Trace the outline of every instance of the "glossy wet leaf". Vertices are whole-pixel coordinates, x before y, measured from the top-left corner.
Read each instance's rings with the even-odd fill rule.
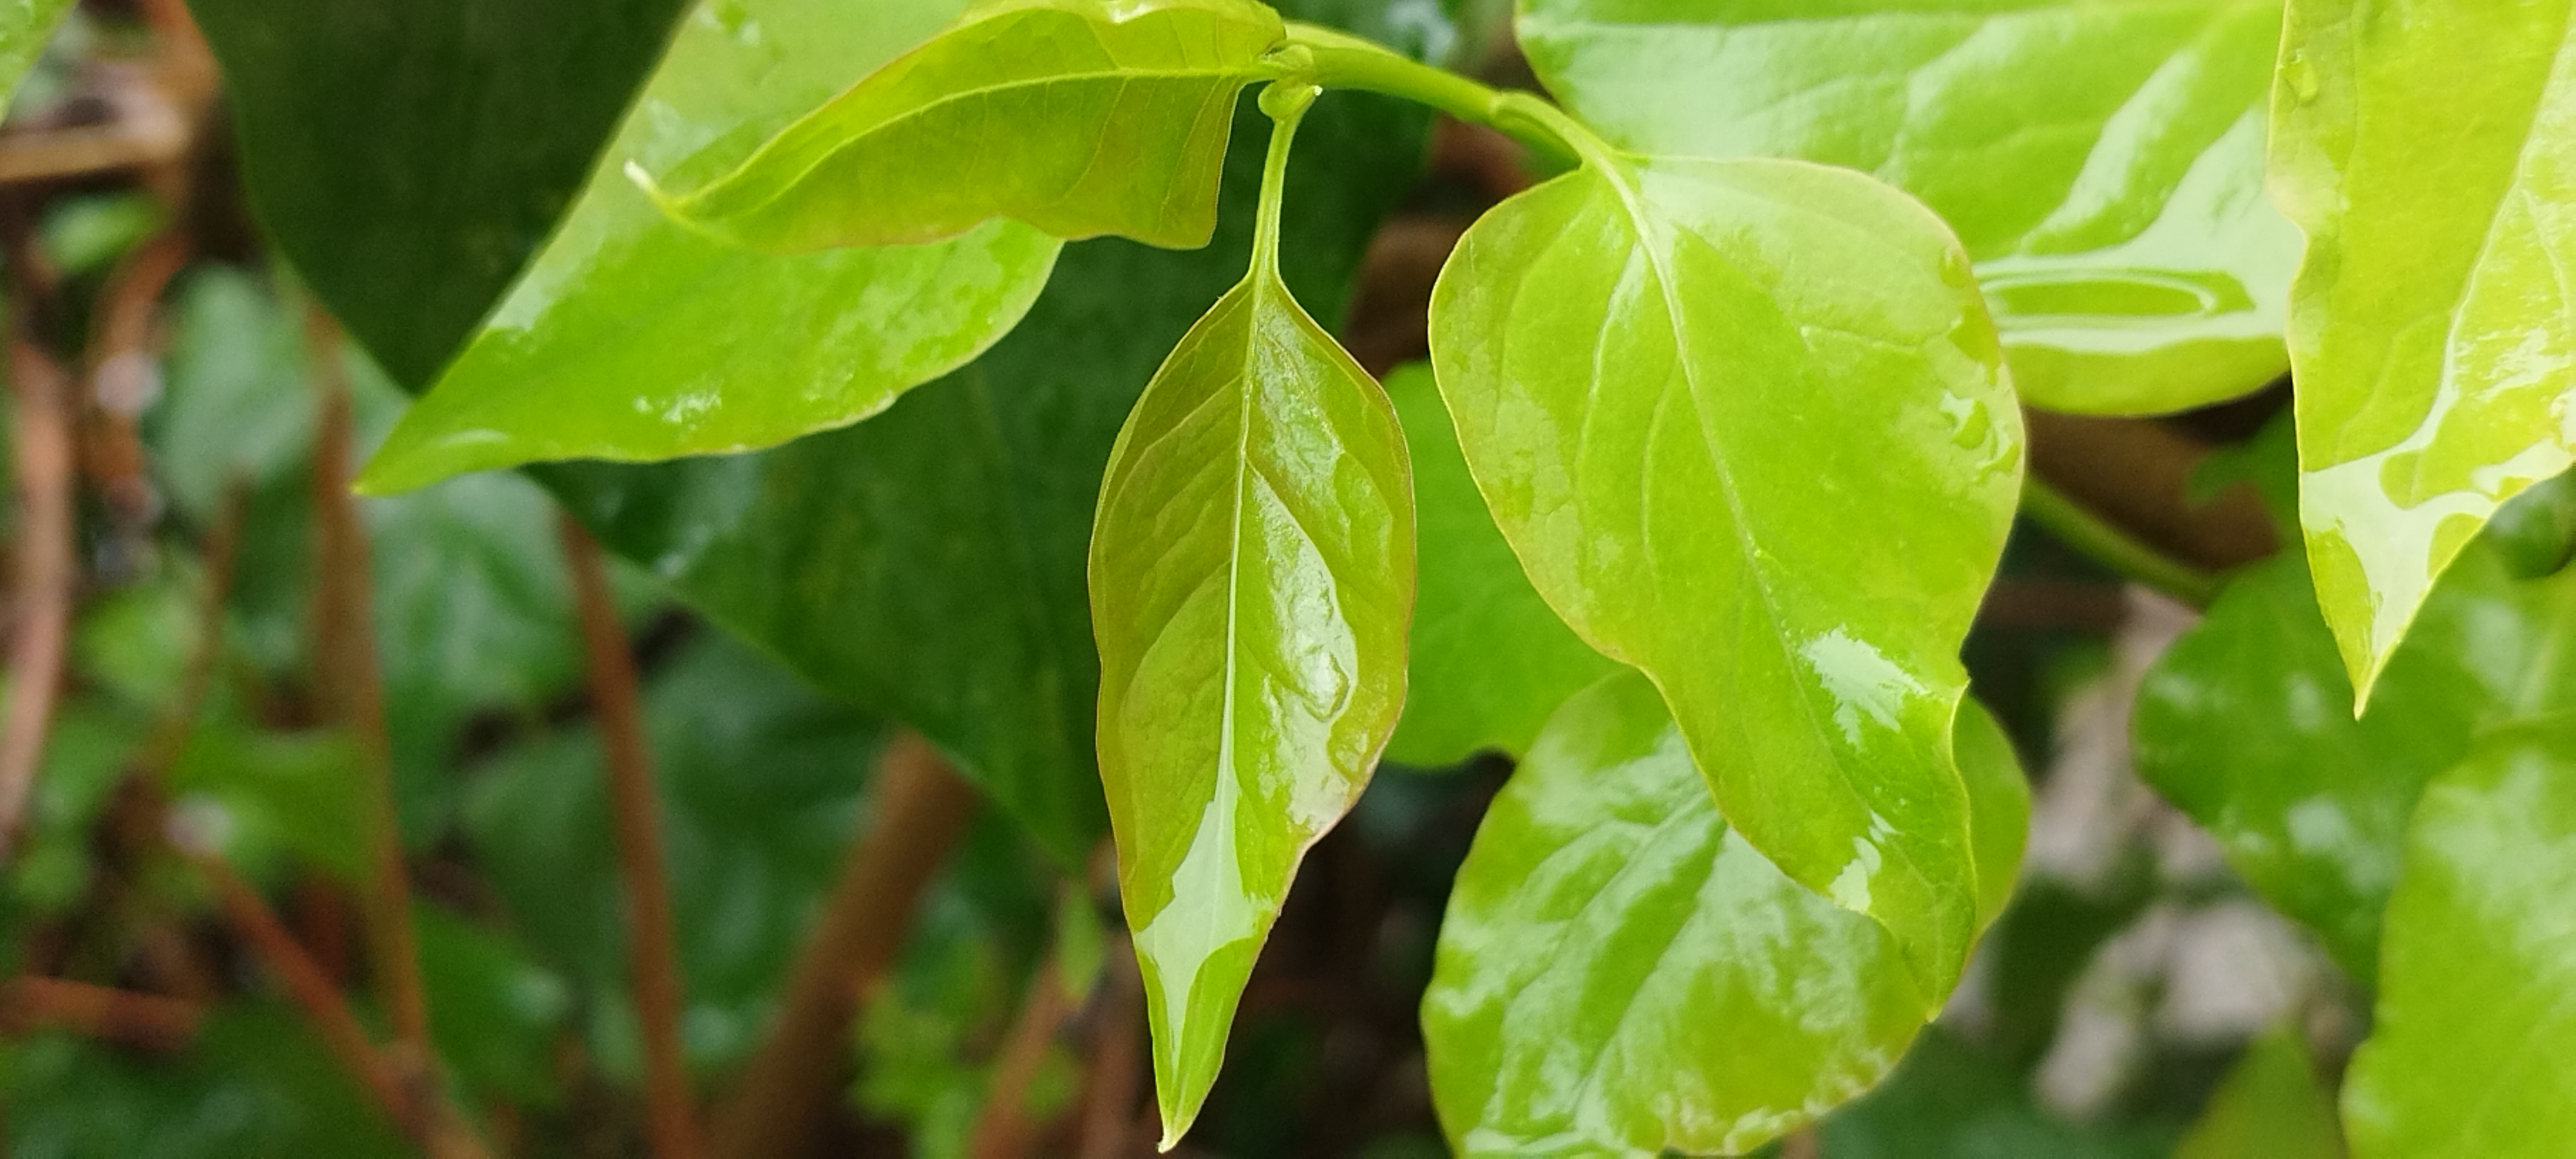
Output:
[[[2349,712],[2349,688],[2300,559],[2280,556],[2230,585],[2201,624],[2170,649],[2142,685],[2134,723],[2136,768],[2147,781],[2216,837],[2233,867],[2279,911],[2311,927],[2342,966],[2366,982],[2377,973],[2382,908],[2400,876],[2403,834],[2425,782],[2461,759],[2480,730],[2544,709],[2572,675],[2565,643],[2576,638],[2576,577],[2516,582],[2493,553],[2481,546],[2463,558],[2428,603],[2415,631],[2389,667],[2372,709],[2356,721]]]
[[[1118,847],[1121,892],[1143,976],[1166,1141],[1185,1133],[1215,1078],[1238,998],[1305,851],[1350,809],[1374,768],[1405,700],[1406,632],[1414,596],[1412,482],[1401,423],[1383,391],[1290,297],[1266,248],[1256,248],[1253,271],[1191,328],[1147,386],[1112,450],[1092,535],[1089,591],[1102,668],[1098,723],[1100,771]]]
[[[73,6],[73,0],[6,0],[0,3],[0,111],[5,111],[19,83],[42,52],[56,25]]]
[[[2292,1030],[2276,1029],[2256,1037],[2229,1071],[2174,1155],[2176,1159],[2341,1159],[2344,1153],[2331,1093],[2322,1087],[2305,1043]]]
[[[1791,162],[1630,159],[1560,177],[1503,203],[1469,230],[1442,274],[1431,305],[1431,338],[1439,383],[1478,487],[1537,590],[1591,645],[1655,678],[1730,822],[1794,879],[1888,925],[1926,985],[1945,989],[1963,959],[1976,908],[1965,799],[1950,754],[1951,720],[1966,681],[1956,653],[1994,567],[2018,496],[2021,427],[1989,322],[1950,234],[1903,195],[1853,173]]]
[[[1001,0],[972,7],[952,26],[783,129],[731,173],[665,203],[671,213],[717,236],[770,251],[927,242],[956,237],[994,217],[1012,218],[1064,239],[1115,234],[1175,249],[1206,245],[1214,226],[1220,172],[1237,95],[1260,74],[1259,61],[1285,37],[1278,13],[1255,0]]]
[[[1403,421],[1413,467],[1420,581],[1410,636],[1410,664],[1404,713],[1386,751],[1389,760],[1411,765],[1447,767],[1486,749],[1519,756],[1559,704],[1618,667],[1579,639],[1533,589],[1476,490],[1428,365],[1414,364],[1393,371],[1383,384]]]
[[[809,681],[924,731],[1065,866],[1079,866],[1105,828],[1093,743],[1097,669],[1084,576],[1102,464],[1135,397],[1177,339],[1244,272],[1261,158],[1260,114],[1241,109],[1217,242],[1203,251],[1171,252],[1109,238],[1067,246],[1054,278],[1020,327],[973,365],[910,394],[873,420],[752,455],[700,458],[642,468],[590,464],[551,469],[543,476],[620,552],[646,563],[697,611],[786,661]],[[1366,239],[1419,172],[1427,119],[1419,110],[1362,94],[1327,94],[1306,117],[1285,209],[1284,280],[1319,318],[1337,317]],[[1383,20],[1394,5],[1370,3],[1359,14]]]
[[[1885,1075],[1941,1001],[1918,988],[1896,942],[1881,925],[1837,907],[1782,875],[1719,817],[1652,683],[1622,672],[1577,695],[1550,721],[1480,827],[1442,926],[1439,964],[1423,1012],[1436,1106],[1455,1146],[1469,1155],[1740,1154],[1859,1093]],[[1979,874],[2009,883],[2017,863],[2029,797],[2007,743],[1980,707],[1962,708],[1963,771],[1978,786],[1980,850]]]
[[[188,6],[221,63],[249,200],[279,250],[338,318],[399,382],[416,389],[431,380],[556,223],[671,33],[684,0],[449,0],[428,4],[347,3],[342,0],[193,0]],[[705,19],[740,10],[732,0],[712,0]]]
[[[2576,296],[2566,275],[2576,256],[2576,82],[2564,63],[2576,57],[2576,4],[2561,0],[2506,4],[2447,4],[2389,0],[2293,0],[2275,92],[2272,166],[2277,197],[2310,238],[2291,309],[2290,346],[2296,368],[2302,522],[2324,612],[2362,702],[2437,578],[2504,499],[2567,468],[2576,436],[2566,413],[2576,374]]]
[[[2354,1153],[2365,1158],[2554,1156],[2576,1132],[2576,913],[2566,902],[2576,891],[2576,731],[2576,719],[2563,714],[2486,736],[2466,760],[2428,786],[2406,838],[2406,873],[2389,905],[2381,990],[2372,1035],[2353,1059],[2341,1104]]]
[[[462,471],[565,458],[648,460],[766,446],[879,413],[904,391],[967,363],[1018,322],[1046,281],[1058,244],[1027,227],[996,221],[934,245],[860,248],[790,257],[764,255],[704,236],[666,218],[618,169],[628,158],[675,175],[714,175],[737,161],[769,131],[933,31],[959,0],[892,0],[853,7],[824,0],[713,0],[690,16],[556,233],[457,358],[371,460],[360,483],[376,491],[398,491]]]
[[[2124,412],[2176,410],[2254,390],[2286,368],[2281,333],[2300,238],[2264,196],[2265,95],[2280,32],[2280,0],[1590,0],[1520,0],[1519,37],[1540,77],[1582,117],[1625,148],[1668,154],[1795,157],[1867,170],[1921,197],[1955,226],[1977,264],[2024,398],[2052,409]]]

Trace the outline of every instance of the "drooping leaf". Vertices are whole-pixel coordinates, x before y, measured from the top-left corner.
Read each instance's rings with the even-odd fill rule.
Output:
[[[8,0],[0,5],[0,112],[5,112],[18,84],[42,52],[56,25],[73,6],[73,0]]]
[[[1185,335],[1145,389],[1112,450],[1092,534],[1089,593],[1101,664],[1097,751],[1119,857],[1120,890],[1143,977],[1166,1145],[1187,1131],[1216,1076],[1236,1002],[1306,850],[1350,809],[1374,768],[1405,700],[1405,638],[1414,595],[1412,482],[1401,423],[1382,389],[1295,301],[1278,275],[1276,198],[1302,102],[1275,125],[1251,272]]]
[[[971,7],[955,24],[779,132],[733,172],[665,204],[671,213],[710,233],[766,250],[793,252],[836,246],[931,242],[955,237],[994,217],[1014,218],[1060,238],[1119,235],[1175,249],[1206,245],[1214,228],[1219,180],[1236,98],[1260,74],[1261,57],[1285,38],[1279,14],[1256,0],[1001,0]]]
[[[645,468],[592,465],[549,469],[544,476],[619,551],[652,567],[684,601],[828,689],[922,730],[1066,866],[1079,865],[1104,827],[1093,745],[1097,661],[1087,614],[1085,568],[1100,473],[1125,415],[1165,352],[1245,268],[1261,154],[1257,112],[1245,108],[1230,158],[1217,243],[1182,254],[1109,238],[1071,245],[1025,322],[975,364],[914,392],[871,421],[755,455],[693,459]],[[1362,249],[1381,217],[1415,181],[1428,120],[1418,109],[1358,93],[1321,98],[1300,130],[1307,151],[1288,179],[1284,281],[1318,318],[1337,318]],[[1374,21],[1414,8],[1390,0],[1359,6]]]
[[[1391,372],[1384,385],[1402,420],[1413,466],[1420,580],[1409,645],[1410,664],[1404,713],[1386,751],[1389,760],[1411,765],[1446,767],[1487,748],[1520,755],[1558,705],[1618,667],[1579,639],[1534,591],[1477,492],[1428,366],[1416,363]]]
[[[430,381],[551,229],[667,39],[683,0],[452,0],[430,4],[374,4],[324,0],[193,0],[189,6],[222,66],[250,201],[276,244],[335,315],[398,381],[415,388]],[[715,0],[701,20],[741,11],[735,0]]]
[[[2175,1153],[2175,1159],[2341,1159],[2344,1151],[2331,1094],[2322,1087],[2304,1042],[2291,1030],[2277,1029],[2256,1037],[2231,1069]]]
[[[648,460],[766,446],[882,412],[904,391],[967,363],[1019,321],[1046,281],[1058,243],[1027,227],[997,221],[935,245],[881,246],[791,257],[768,256],[703,236],[666,218],[618,169],[628,159],[681,175],[719,174],[754,148],[760,137],[933,30],[960,0],[898,0],[854,6],[818,0],[709,0],[691,15],[552,239],[432,389],[388,438],[360,480],[371,491],[398,491],[460,472],[565,457]]]
[[[1792,878],[1890,927],[1927,988],[1947,989],[1973,929],[1976,896],[1966,803],[1950,753],[1951,722],[1966,681],[1956,653],[1998,558],[2016,501],[2022,457],[2019,420],[1988,319],[1953,239],[1903,195],[1858,175],[1790,161],[1602,160],[1513,197],[1470,228],[1442,274],[1431,305],[1431,338],[1439,382],[1479,489],[1540,594],[1593,646],[1656,679],[1730,823]]]
[[[2134,718],[2136,768],[2145,779],[2217,838],[2231,865],[2278,910],[2315,930],[2340,964],[2366,982],[2377,973],[2382,911],[2399,876],[2403,834],[2426,780],[2461,760],[2479,730],[2541,709],[2575,672],[2563,643],[2576,636],[2576,577],[2516,582],[2491,550],[2477,548],[2450,572],[2390,666],[2371,710],[2357,720],[2347,711],[2349,687],[2300,559],[2277,557],[2232,583],[2199,626],[2175,644],[2145,679]]]
[[[2118,412],[2170,411],[2246,393],[2286,368],[2281,334],[2300,238],[2264,196],[2265,95],[2280,31],[2281,0],[1520,0],[1519,36],[1540,76],[1582,117],[1625,148],[1668,154],[1795,157],[1867,170],[1921,197],[1955,226],[1978,267],[2024,398],[2052,409]]]
[[[2355,1054],[2341,1104],[2355,1155],[2366,1157],[2538,1157],[2558,1154],[2576,1133],[2576,912],[2567,902],[2576,892],[2576,718],[2561,714],[2489,734],[2465,761],[2428,786],[2407,834],[2404,876],[2389,904],[2381,989],[2371,1039]]]
[[[2567,0],[2467,5],[2391,0],[2292,0],[2274,98],[2272,182],[2284,208],[2309,236],[2289,318],[2301,465],[2301,518],[2322,606],[2362,704],[2440,574],[2504,500],[2568,467],[2576,435],[2565,414],[2576,379],[2576,298],[2566,273],[2576,261],[2576,107],[2576,5]]]
[[[1618,673],[1572,698],[1549,723],[1481,826],[1443,923],[1438,967],[1423,1013],[1436,1104],[1452,1140],[1466,1155],[1742,1154],[1870,1087],[1893,1066],[1943,997],[1923,992],[1887,929],[1825,900],[1785,877],[1719,817],[1654,686],[1635,673]],[[2030,799],[2008,744],[1982,708],[1962,708],[1960,749],[1978,808],[1980,875],[2011,882]]]

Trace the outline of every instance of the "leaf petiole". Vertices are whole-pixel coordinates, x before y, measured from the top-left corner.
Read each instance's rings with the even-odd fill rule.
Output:
[[[2026,475],[2020,512],[2060,541],[2116,573],[2197,608],[2206,609],[2224,586],[2222,578],[2170,557],[2085,508],[2035,475]]]
[[[1463,121],[1492,127],[1539,151],[1563,161],[1602,162],[1612,153],[1608,145],[1570,116],[1533,94],[1498,90],[1458,74],[1418,62],[1364,39],[1323,26],[1288,21],[1286,42],[1264,60],[1282,82],[1302,82],[1325,88],[1359,89],[1398,97],[1435,108]]]

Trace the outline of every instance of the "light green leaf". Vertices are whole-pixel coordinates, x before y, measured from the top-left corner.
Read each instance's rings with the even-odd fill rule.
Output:
[[[2343,1112],[2356,1156],[2413,1159],[2453,1156],[2498,1159],[2562,1155],[2576,1132],[2576,910],[2568,902],[2576,893],[2576,717],[2561,715],[2490,734],[2465,761],[2428,786],[2406,838],[2406,873],[2391,901],[2374,1034],[2354,1058],[2344,1091]]]
[[[1437,377],[1479,488],[1539,593],[1593,646],[1655,678],[1729,821],[1792,878],[1889,926],[1927,987],[1945,990],[1963,959],[1977,905],[1965,798],[1950,755],[1951,721],[1966,681],[1956,653],[1995,565],[2016,503],[2022,458],[2020,425],[1990,324],[1953,239],[1919,205],[1858,174],[1795,162],[1606,158],[1507,200],[1468,231],[1440,277],[1430,311]]]
[[[73,5],[73,0],[0,0],[0,111],[5,111],[18,84],[42,52],[55,27]]]
[[[2341,1159],[2344,1152],[2331,1094],[2322,1088],[2304,1043],[2293,1030],[2277,1029],[2257,1036],[2230,1070],[2175,1154],[2175,1159]]]
[[[712,234],[766,250],[792,252],[836,246],[916,243],[955,238],[989,219],[1007,216],[1068,240],[1114,234],[1174,249],[1204,246],[1213,231],[1219,177],[1237,95],[1260,75],[1260,58],[1285,38],[1279,14],[1255,0],[998,0],[972,7],[956,24],[779,132],[736,170],[693,192],[665,201],[669,212]]]
[[[2404,829],[2426,781],[2461,759],[2480,730],[2545,709],[2575,677],[2576,574],[2542,581],[2515,581],[2494,552],[2477,547],[2446,578],[2390,667],[2371,710],[2356,721],[2345,709],[2350,691],[2300,558],[2279,556],[2230,585],[2200,625],[2169,649],[2142,685],[2134,722],[2136,768],[2147,781],[2216,837],[2232,866],[2277,909],[2314,929],[2344,969],[2368,982],[2380,961],[2380,917],[2399,874]]]
[[[1480,827],[1443,922],[1437,969],[1423,1012],[1435,1101],[1452,1140],[1467,1155],[1740,1154],[1870,1087],[1891,1068],[1942,998],[1919,989],[1893,937],[1879,924],[1835,906],[1786,878],[1718,816],[1653,685],[1634,673],[1618,673],[1576,696],[1550,721]],[[2026,786],[1992,718],[1971,703],[1961,711],[1961,746],[1980,813],[1980,875],[2010,883],[2030,805]]]
[[[2264,196],[2265,93],[2280,30],[2281,0],[1520,0],[1520,41],[1549,89],[1621,147],[1661,154],[1794,157],[1867,170],[1918,195],[1954,225],[1977,264],[2024,398],[2052,409],[2110,412],[2171,411],[2249,392],[2286,368],[2281,334],[2300,238]]]
[[[2309,238],[2292,305],[2289,345],[2296,370],[2302,523],[2326,620],[2332,627],[2361,705],[2437,579],[2480,526],[2513,494],[2568,467],[2576,434],[2566,411],[2576,376],[2576,302],[2567,273],[2576,263],[2576,1],[2449,4],[2429,0],[2293,0],[2275,89],[2272,166],[2275,195]]]
[[[1374,767],[1405,699],[1405,633],[1415,589],[1410,477],[1400,422],[1379,386],[1296,304],[1277,274],[1277,197],[1295,114],[1275,128],[1251,272],[1186,334],[1144,391],[1112,451],[1092,535],[1090,598],[1101,663],[1097,752],[1119,854],[1121,893],[1143,973],[1166,1146],[1188,1129],[1216,1075],[1237,999],[1304,852],[1351,807]]]
[[[969,362],[1021,319],[1047,280],[1059,244],[1026,226],[993,221],[940,244],[850,249],[785,258],[754,253],[698,234],[666,218],[616,170],[625,157],[683,174],[720,172],[753,148],[760,135],[833,92],[851,73],[895,56],[956,9],[957,0],[892,0],[853,7],[824,0],[709,0],[692,14],[555,236],[433,388],[387,439],[359,481],[367,491],[399,491],[463,471],[566,458],[643,460],[762,447],[879,413],[906,390]]]
[[[1412,363],[1389,374],[1384,386],[1403,421],[1413,467],[1419,559],[1419,586],[1411,633],[1408,687],[1403,716],[1386,752],[1391,762],[1447,767],[1488,748],[1518,756],[1563,700],[1618,668],[1576,636],[1534,591],[1476,490],[1428,365]]]

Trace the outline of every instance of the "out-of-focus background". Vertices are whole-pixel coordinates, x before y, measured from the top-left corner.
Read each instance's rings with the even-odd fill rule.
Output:
[[[266,59],[271,89],[227,92],[207,40],[177,0],[88,0],[49,43],[0,128],[0,232],[7,274],[6,733],[0,771],[34,785],[0,874],[0,1116],[12,1156],[353,1156],[477,1144],[505,1155],[643,1154],[655,1128],[611,787],[619,763],[657,788],[687,1087],[701,1123],[720,1122],[784,1037],[822,1044],[799,1073],[825,1086],[817,1154],[1127,1156],[1154,1140],[1138,991],[1090,812],[1054,820],[981,798],[931,749],[858,705],[913,702],[869,656],[951,657],[927,675],[986,759],[1043,704],[983,685],[980,665],[1042,670],[1089,645],[1082,624],[1029,626],[956,506],[887,537],[864,529],[907,498],[957,500],[951,480],[891,464],[890,442],[943,429],[899,407],[895,434],[833,433],[742,467],[697,463],[686,487],[587,469],[473,475],[399,497],[350,501],[340,482],[540,241],[590,163],[557,139],[599,139],[662,42],[674,3],[586,3],[578,25],[460,0],[472,17],[410,18],[322,0],[224,0],[195,6],[226,59]],[[2018,536],[1968,651],[1978,690],[2019,742],[2039,799],[2024,882],[1950,1009],[1883,1088],[1779,1146],[1801,1157],[2166,1155],[2250,1041],[2292,1033],[2332,1070],[2360,1032],[2352,985],[2230,875],[2205,836],[2139,785],[2126,727],[2142,671],[2192,614],[2118,582],[2034,532]],[[1507,761],[1387,770],[1309,861],[1245,999],[1226,1070],[1185,1155],[1399,1157],[1441,1155],[1415,1019],[1448,886]],[[1336,95],[1309,133],[1319,159],[1290,268],[1373,371],[1419,358],[1429,282],[1466,221],[1529,178],[1500,139]],[[2273,528],[2252,487],[2276,461],[2279,393],[2170,421],[2034,419],[2035,468],[2178,556],[2215,568],[2267,552]],[[1213,255],[1169,255],[1108,241],[1075,248],[1031,324],[1078,336],[1129,392],[1239,259],[1240,211]],[[1496,5],[1350,1],[1324,7],[1500,83],[1524,78]],[[396,812],[433,1059],[411,1055],[372,958],[385,796]],[[995,492],[1088,513],[1090,494],[1025,461]],[[1121,406],[1034,417],[1021,443],[1113,430]],[[798,1005],[799,958],[860,986],[855,1002]],[[575,566],[604,559],[598,630],[585,640]],[[394,155],[475,160],[453,174],[378,171]],[[1050,722],[1055,742],[1084,743],[1088,685],[1075,679],[1074,723]],[[295,269],[370,312],[334,321]],[[560,495],[614,550],[559,527]],[[536,82],[597,74],[580,101]],[[781,1008],[827,1016],[777,1032]]]

